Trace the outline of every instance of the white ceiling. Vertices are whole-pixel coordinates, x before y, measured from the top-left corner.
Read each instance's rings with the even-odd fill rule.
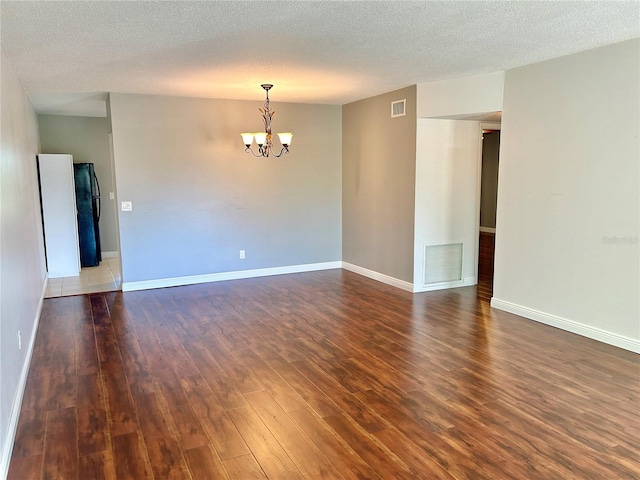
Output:
[[[504,70],[617,42],[640,36],[640,0],[626,1],[270,1],[0,1],[1,45],[39,113],[103,114],[106,91],[218,98],[261,100],[265,97],[260,83],[276,84],[270,95],[274,102],[283,101],[340,105],[413,84]]]

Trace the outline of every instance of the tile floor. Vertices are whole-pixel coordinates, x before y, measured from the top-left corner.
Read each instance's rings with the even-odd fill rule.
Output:
[[[72,277],[50,278],[48,282],[47,290],[45,294],[45,298],[49,298],[99,292],[121,290],[120,258],[119,257],[104,258],[99,266],[82,268],[79,276]]]

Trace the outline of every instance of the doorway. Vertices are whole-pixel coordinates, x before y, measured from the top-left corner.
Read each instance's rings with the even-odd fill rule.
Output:
[[[49,278],[45,294],[45,298],[52,298],[66,296],[121,290],[120,260],[119,256],[104,257],[98,266],[92,267],[81,268],[79,276],[67,277]]]
[[[482,150],[480,172],[479,232],[478,245],[478,276],[477,293],[479,297],[490,301],[493,293],[494,260],[496,225],[496,218],[500,138],[500,124],[482,124]]]
[[[49,278],[45,298],[105,291],[120,290],[122,281],[115,197],[115,180],[110,132],[110,120],[106,117],[90,117],[67,115],[38,115],[38,124],[42,152],[63,152],[72,156],[73,162],[80,163],[93,164],[95,174],[103,188],[99,203],[99,227],[100,251],[102,259],[97,266],[82,267],[79,275],[75,271],[70,277],[57,275],[53,278]]]

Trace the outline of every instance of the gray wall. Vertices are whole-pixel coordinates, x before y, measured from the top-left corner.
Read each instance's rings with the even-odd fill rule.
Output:
[[[491,228],[495,228],[496,222],[497,196],[499,161],[500,135],[500,131],[492,131],[484,134],[484,138],[482,146],[481,198],[480,211],[480,226]]]
[[[1,51],[1,110],[0,229],[0,444],[1,448],[0,467],[0,479],[5,477],[13,439],[12,421],[17,419],[28,366],[29,345],[34,337],[45,284],[46,272],[36,164],[36,156],[39,152],[37,119],[34,111],[4,52]],[[18,348],[18,331],[21,331],[22,349]]]
[[[257,158],[245,153],[239,132],[261,130],[262,122],[258,109],[262,102],[151,96],[114,93],[110,95],[110,106],[118,201],[133,201],[133,212],[119,212],[123,282],[127,283],[244,270],[339,261],[341,254],[341,126],[340,107],[279,103],[276,88],[271,92],[272,107],[277,113],[274,119],[274,131],[292,131],[294,135],[290,154],[279,158]],[[246,250],[246,260],[239,259],[239,249]]]
[[[416,85],[410,87],[352,103],[343,106],[342,156],[343,160],[343,243],[342,258],[345,262],[408,282],[413,282],[413,266],[416,146]],[[406,98],[406,116],[390,118],[391,102]]]
[[[639,244],[640,110],[640,38],[508,71],[505,82],[500,164],[495,264],[494,298],[511,306],[524,307],[530,316],[537,316],[609,341],[630,339],[640,346],[640,265]]]
[[[113,191],[113,184],[108,133],[109,127],[107,118],[74,116],[48,115],[39,115],[38,118],[42,153],[64,153],[71,154],[75,163],[94,163],[96,174],[101,187],[101,202],[100,235],[102,252],[117,252],[117,246],[114,209],[115,201],[109,199],[109,192]]]

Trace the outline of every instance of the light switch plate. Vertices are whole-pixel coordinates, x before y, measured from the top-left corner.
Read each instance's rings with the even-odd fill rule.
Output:
[[[130,201],[123,201],[121,204],[121,209],[123,212],[126,211],[132,211],[132,202]]]

